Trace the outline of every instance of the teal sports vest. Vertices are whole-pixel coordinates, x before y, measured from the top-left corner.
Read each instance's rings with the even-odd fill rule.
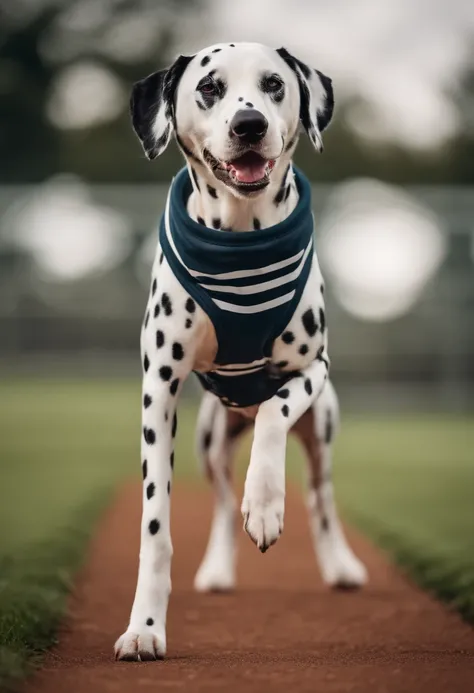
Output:
[[[174,274],[183,287],[205,312],[214,326],[218,345],[215,370],[196,374],[203,386],[218,396],[228,406],[245,407],[260,403],[272,397],[283,384],[294,375],[290,372],[279,371],[270,362],[273,343],[289,323],[300,301],[311,268],[314,224],[311,206],[311,192],[308,180],[298,169],[294,169],[299,200],[293,212],[279,224],[257,231],[233,233],[211,229],[192,220],[187,212],[187,202],[192,192],[192,185],[187,169],[183,168],[172,182],[159,231],[160,246]]]

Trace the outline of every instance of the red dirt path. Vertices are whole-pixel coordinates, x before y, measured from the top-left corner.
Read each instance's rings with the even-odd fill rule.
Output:
[[[290,490],[286,507],[285,530],[278,544],[262,556],[244,533],[240,532],[238,592],[226,595],[199,595],[192,590],[192,579],[203,553],[210,519],[210,493],[177,485],[173,493],[173,583],[168,622],[168,655],[166,661],[145,663],[114,663],[113,643],[125,628],[135,588],[140,514],[140,486],[130,485],[122,490],[104,518],[90,547],[89,557],[70,603],[70,614],[61,631],[59,645],[46,656],[42,669],[24,686],[25,693],[132,693],[144,691],[235,692],[412,693],[468,693],[474,690],[474,631],[438,603],[407,582],[365,539],[350,531],[350,540],[370,571],[371,583],[360,593],[331,592],[320,583],[310,542],[305,510],[298,494]]]

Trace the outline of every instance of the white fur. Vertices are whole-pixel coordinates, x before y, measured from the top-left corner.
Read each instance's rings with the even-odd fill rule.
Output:
[[[199,591],[222,591],[232,589],[235,585],[236,552],[235,541],[235,518],[236,502],[229,476],[233,445],[228,439],[226,430],[227,420],[227,410],[212,393],[206,392],[203,397],[197,427],[197,442],[198,456],[204,469],[207,469],[216,493],[216,501],[208,545],[203,559],[195,578],[195,588]],[[212,436],[210,447],[204,451],[201,440],[204,433]]]

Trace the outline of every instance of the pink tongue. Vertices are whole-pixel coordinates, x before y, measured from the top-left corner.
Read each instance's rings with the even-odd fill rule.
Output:
[[[231,169],[234,171],[236,179],[240,182],[247,183],[252,183],[260,180],[265,177],[266,162],[262,161],[261,163],[243,164],[245,163],[231,164]]]

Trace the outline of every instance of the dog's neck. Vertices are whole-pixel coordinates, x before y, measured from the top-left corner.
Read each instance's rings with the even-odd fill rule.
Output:
[[[225,231],[251,231],[270,227],[283,221],[294,209],[298,201],[298,195],[291,162],[282,162],[272,171],[270,183],[260,195],[243,198],[238,198],[222,183],[216,180],[205,167],[187,163],[193,186],[193,192],[188,201],[187,210],[192,219],[208,227]]]

